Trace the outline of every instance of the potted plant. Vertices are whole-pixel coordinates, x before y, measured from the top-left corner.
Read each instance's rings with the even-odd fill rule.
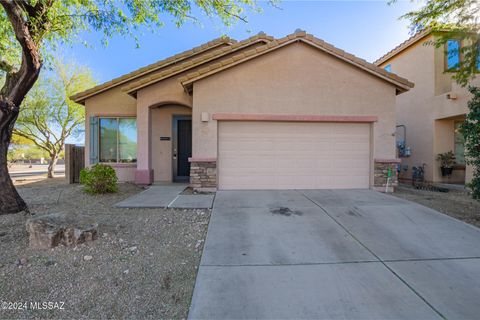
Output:
[[[442,176],[448,176],[452,174],[454,163],[455,165],[455,156],[453,152],[452,151],[448,151],[448,152],[438,154],[437,156],[437,160],[440,161],[440,165]]]

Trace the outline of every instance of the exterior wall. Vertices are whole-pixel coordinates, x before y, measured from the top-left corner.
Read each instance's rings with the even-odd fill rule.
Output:
[[[184,90],[176,78],[170,78],[141,90],[137,94],[137,122],[138,140],[137,159],[138,157],[136,182],[140,184],[151,184],[154,180],[161,181],[171,181],[171,169],[169,176],[165,171],[168,166],[171,168],[172,159],[166,159],[165,152],[161,159],[168,162],[163,166],[159,165],[159,160],[154,152],[160,152],[160,150],[153,150],[153,145],[158,143],[152,140],[152,135],[156,138],[155,134],[159,135],[152,122],[153,112],[157,113],[154,108],[172,105],[183,105],[191,108],[192,104],[192,99]],[[163,172],[159,175],[155,173],[154,162],[157,169]],[[171,136],[171,128],[168,135]]]
[[[136,102],[134,98],[124,95],[119,88],[105,92],[87,100],[85,104],[85,113],[86,117],[85,128],[85,165],[90,167],[90,154],[89,150],[90,146],[90,125],[89,118],[92,116],[135,117],[136,115]],[[110,164],[116,171],[119,181],[135,181],[135,176],[136,164],[126,164],[121,163],[117,164]]]
[[[425,178],[430,181],[439,182],[455,182],[459,183],[471,180],[471,169],[468,165],[466,170],[461,168],[454,170],[454,174],[449,178],[442,177],[436,155],[443,152],[453,150],[453,118],[464,117],[468,110],[467,105],[470,95],[467,90],[458,86],[451,78],[451,73],[444,73],[445,65],[444,48],[436,48],[425,43],[434,39],[431,34],[379,66],[383,68],[390,63],[392,72],[406,78],[415,83],[415,87],[403,94],[397,96],[396,111],[397,124],[407,126],[407,147],[411,148],[412,155],[407,158],[402,158],[402,166],[409,166],[407,171],[402,170],[400,178],[411,179],[413,166],[419,166],[425,163]],[[452,93],[456,95],[457,99],[448,99],[447,95]],[[480,84],[480,79],[476,79],[474,83]]]
[[[373,124],[373,143],[372,158],[395,159],[395,89],[393,85],[303,43],[295,43],[206,78],[194,83],[193,98],[195,105],[192,118],[193,134],[193,158],[217,158],[217,121],[201,122],[201,114],[206,111],[210,116],[215,113],[248,113],[330,115],[361,115],[378,116],[378,121]],[[373,161],[371,182],[373,186]]]
[[[172,182],[172,140],[168,141],[160,141],[160,137],[164,136],[173,138],[172,129],[173,115],[191,115],[191,109],[187,107],[175,105],[165,105],[160,107],[151,109],[151,154],[153,174],[153,180],[156,181]]]
[[[137,114],[138,146],[137,157],[138,159],[136,177],[135,181],[140,184],[149,184],[154,181],[171,181],[171,164],[172,160],[162,156],[162,160],[158,159],[153,149],[152,130],[156,130],[152,123],[152,109],[164,105],[177,105],[186,106],[192,109],[193,103],[192,96],[186,93],[184,88],[177,79],[204,66],[203,65],[184,72],[172,77],[146,87],[138,91],[136,104]],[[256,43],[241,50],[248,50],[260,45]],[[155,169],[160,170],[163,172],[159,175],[155,173]],[[160,165],[158,161],[166,161],[165,165]],[[222,56],[222,59],[227,58],[234,54]],[[218,62],[218,58],[208,63],[213,63]],[[170,173],[165,172],[170,167]]]
[[[191,98],[185,94],[180,84],[175,79],[165,86],[168,88],[156,94],[148,94],[149,98],[154,100],[147,101],[149,108],[143,108],[137,109],[137,100],[121,90],[122,87],[132,82],[126,82],[114,88],[108,90],[86,99],[85,104],[86,117],[85,128],[85,158],[86,166],[90,165],[89,160],[89,141],[90,129],[88,120],[90,116],[137,116],[137,134],[138,142],[137,165],[112,164],[116,171],[120,181],[148,181],[149,184],[153,179],[153,171],[149,170],[152,165],[149,155],[150,143],[149,135],[150,129],[150,111],[149,107],[156,104],[172,102],[181,102],[191,106]],[[182,63],[210,53],[223,47],[229,46],[226,44],[220,45],[191,56],[182,60]],[[144,75],[146,77],[163,71],[172,65],[167,66],[155,71]],[[144,170],[136,172],[137,167]],[[174,99],[180,96],[179,101]]]

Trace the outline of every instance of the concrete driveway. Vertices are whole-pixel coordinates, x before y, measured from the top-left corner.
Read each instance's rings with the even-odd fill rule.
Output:
[[[287,191],[221,191],[217,193],[188,318],[195,319],[296,319],[300,318],[331,319],[477,319],[480,312],[480,229],[476,228],[420,205],[369,190],[291,190]]]

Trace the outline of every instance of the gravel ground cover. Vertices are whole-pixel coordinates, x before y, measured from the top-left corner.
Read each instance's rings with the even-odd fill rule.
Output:
[[[472,199],[468,193],[461,191],[450,190],[448,193],[427,191],[414,189],[414,188],[407,185],[400,185],[394,194],[392,195],[418,203],[431,208],[477,227],[480,227],[480,201]]]
[[[28,247],[28,235],[25,228],[25,223],[29,216],[24,214],[0,215],[0,300],[1,304],[0,319],[37,318],[78,319],[119,318],[136,319],[183,318],[187,316],[198,266],[210,216],[210,210],[138,209],[116,208],[112,205],[142,190],[132,184],[121,184],[117,194],[94,196],[84,194],[79,185],[69,185],[62,179],[54,179],[18,186],[19,190],[34,214],[51,213],[83,214],[94,218],[98,224],[98,239],[88,245],[83,244],[72,248],[60,247],[43,251],[33,250]],[[24,310],[3,310],[6,301],[13,303],[13,307]],[[50,307],[41,303],[51,302]]]

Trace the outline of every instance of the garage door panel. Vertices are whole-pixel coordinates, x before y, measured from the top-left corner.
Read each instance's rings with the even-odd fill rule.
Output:
[[[323,188],[369,188],[370,172],[370,124],[315,123],[285,122],[219,122],[218,170],[219,184],[219,189],[300,189]]]

